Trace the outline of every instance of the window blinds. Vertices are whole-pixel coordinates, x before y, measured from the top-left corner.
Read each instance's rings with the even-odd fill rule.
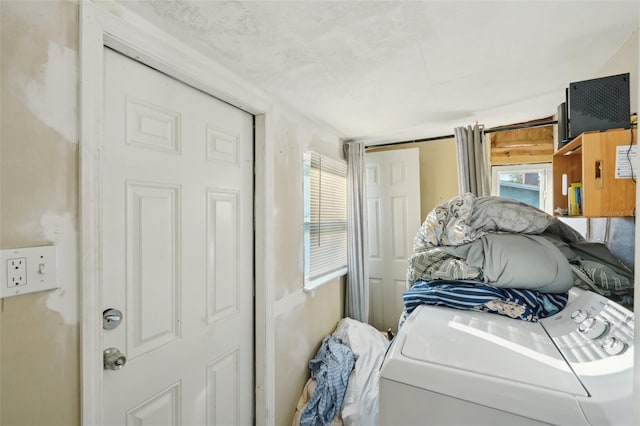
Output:
[[[345,270],[347,263],[347,184],[346,180],[347,168],[346,163],[326,157],[314,152],[307,152],[305,158],[305,287],[309,284]]]

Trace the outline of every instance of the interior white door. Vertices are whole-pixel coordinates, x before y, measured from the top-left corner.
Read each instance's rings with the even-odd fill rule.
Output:
[[[370,322],[374,326],[381,330],[397,330],[398,321],[403,309],[402,295],[405,291],[406,275],[408,259],[412,252],[413,240],[418,229],[421,224],[419,152],[417,148],[367,153],[365,157],[366,169],[369,248]]]
[[[102,149],[102,277],[104,309],[115,308],[123,312],[123,321],[117,328],[103,331],[104,348],[116,348],[127,357],[126,365],[120,370],[104,369],[103,380],[104,425],[249,425],[253,423],[253,205],[253,116],[218,100],[114,51],[105,48],[104,125],[104,145]]]

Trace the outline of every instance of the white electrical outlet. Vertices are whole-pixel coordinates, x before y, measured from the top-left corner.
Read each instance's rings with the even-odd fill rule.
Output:
[[[26,271],[27,260],[24,256],[19,258],[15,258],[7,259],[6,263],[7,271],[7,287],[11,288],[17,286],[26,285],[27,281]]]
[[[2,250],[0,252],[0,298],[8,297],[45,290],[57,288],[57,267],[56,246],[43,246],[37,247]]]

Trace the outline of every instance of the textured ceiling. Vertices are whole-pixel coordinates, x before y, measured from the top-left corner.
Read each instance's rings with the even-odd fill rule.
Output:
[[[489,126],[513,123],[553,115],[569,82],[592,78],[629,38],[638,27],[639,15],[638,2],[578,2],[574,1],[528,2],[415,2],[341,1],[249,2],[137,0],[119,2],[126,7],[207,55],[261,89],[314,119],[329,125],[344,137],[379,141],[451,135],[453,127],[479,121]]]

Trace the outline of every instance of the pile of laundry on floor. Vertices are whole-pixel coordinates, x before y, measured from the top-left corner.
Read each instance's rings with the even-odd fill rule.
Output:
[[[345,317],[338,324],[332,335],[325,337],[315,357],[309,363],[311,378],[307,381],[297,405],[293,422],[293,426],[357,426],[377,424],[379,371],[389,342],[380,332],[370,325]]]

